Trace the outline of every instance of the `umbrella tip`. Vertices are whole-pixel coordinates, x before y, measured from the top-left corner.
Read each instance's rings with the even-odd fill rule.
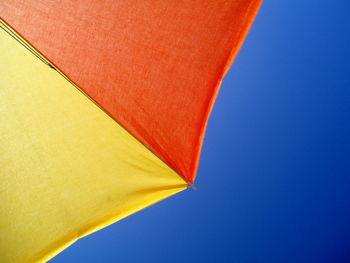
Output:
[[[194,190],[195,190],[196,192],[197,188],[194,184],[190,184],[190,187]]]

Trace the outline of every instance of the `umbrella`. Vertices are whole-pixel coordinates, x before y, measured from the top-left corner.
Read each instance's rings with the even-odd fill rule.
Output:
[[[187,188],[194,183],[207,122],[223,77],[237,54],[260,6],[261,0],[142,1],[33,1],[5,0],[0,3],[0,101],[0,145],[0,201],[0,254],[1,262],[32,262],[48,260],[78,239]]]

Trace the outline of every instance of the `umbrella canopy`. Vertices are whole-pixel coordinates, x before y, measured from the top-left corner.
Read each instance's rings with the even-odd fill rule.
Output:
[[[0,3],[1,26],[0,39],[1,132],[0,141],[2,148],[0,158],[1,175],[0,194],[2,205],[0,209],[0,262],[22,262],[48,260],[77,239],[186,188],[194,182],[206,125],[223,77],[238,51],[261,4],[260,0],[175,1],[165,0],[148,3],[144,1],[31,1],[5,0]]]

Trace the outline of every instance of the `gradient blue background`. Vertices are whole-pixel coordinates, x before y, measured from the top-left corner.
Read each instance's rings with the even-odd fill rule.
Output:
[[[150,262],[154,263],[217,262],[275,263],[306,262],[350,262],[350,30],[350,1],[266,0],[239,55],[224,82],[209,123],[196,184],[198,191],[190,189],[144,210],[79,241],[52,260],[53,263],[64,262]]]

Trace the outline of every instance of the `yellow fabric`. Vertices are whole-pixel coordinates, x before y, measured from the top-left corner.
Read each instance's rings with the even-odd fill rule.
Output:
[[[0,29],[0,262],[34,262],[48,260],[78,238],[114,222],[160,200],[187,188],[187,183],[134,138],[57,72],[46,65],[16,41],[7,33]]]

